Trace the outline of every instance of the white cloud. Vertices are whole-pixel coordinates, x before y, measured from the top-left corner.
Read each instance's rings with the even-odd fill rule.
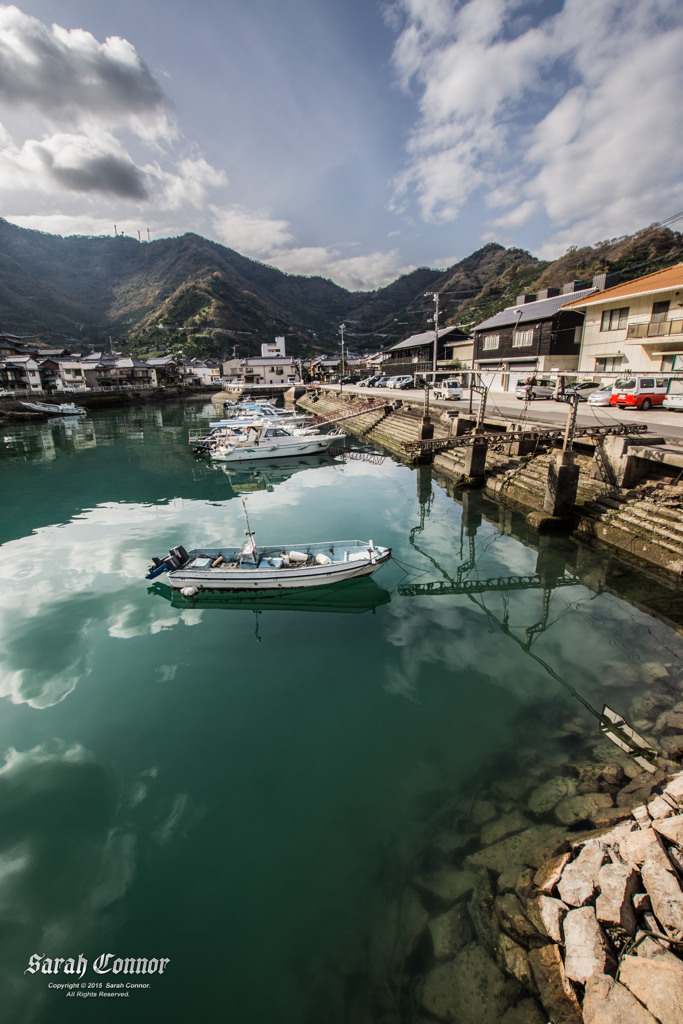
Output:
[[[287,221],[271,217],[267,210],[251,211],[238,206],[227,208],[212,207],[215,235],[224,244],[242,253],[267,263],[289,274],[329,278],[348,290],[371,290],[389,283],[401,274],[410,272],[414,267],[401,266],[396,251],[376,252],[360,256],[344,257],[339,250],[322,246],[297,246]]]
[[[683,88],[683,6],[663,0],[565,0],[560,10],[539,18],[539,6],[519,0],[442,0],[397,0],[392,17],[403,16],[394,51],[394,63],[403,88],[417,90],[420,113],[409,143],[407,167],[395,180],[395,206],[405,208],[414,197],[426,222],[454,221],[479,189],[487,191],[489,205],[504,208],[493,224],[502,228],[518,228],[539,215],[548,221],[557,238],[583,241],[624,233],[666,216],[683,202],[680,168],[683,163],[683,110],[679,101]]]
[[[309,276],[320,276],[331,279],[341,286],[349,290],[373,290],[394,281],[397,277],[414,269],[412,266],[401,266],[397,251],[375,252],[360,256],[344,257],[336,250],[323,247],[301,247],[272,253],[266,261],[288,273]]]
[[[212,207],[214,230],[216,235],[222,243],[244,254],[258,258],[265,256],[274,249],[288,244],[292,240],[287,221],[272,218],[267,210],[249,210],[237,205],[228,208]]]
[[[145,137],[168,136],[174,133],[168,103],[158,83],[130,43],[118,37],[111,37],[100,43],[88,32],[82,29],[67,30],[57,25],[47,26],[13,6],[0,6],[0,104],[13,108],[20,106],[35,110],[47,121],[80,123],[106,116],[109,126],[126,126]]]

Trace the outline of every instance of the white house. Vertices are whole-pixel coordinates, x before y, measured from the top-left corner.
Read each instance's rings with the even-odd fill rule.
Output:
[[[683,262],[671,267],[609,288],[566,304],[564,310],[584,311],[585,315],[578,371],[588,374],[626,371],[644,373],[657,373],[683,369]]]

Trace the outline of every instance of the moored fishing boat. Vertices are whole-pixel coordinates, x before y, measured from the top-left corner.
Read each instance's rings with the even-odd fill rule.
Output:
[[[371,575],[391,557],[391,549],[374,545],[373,541],[349,540],[325,541],[295,545],[286,543],[257,548],[252,537],[242,548],[220,547],[204,547],[187,550],[181,546],[174,547],[164,559],[156,559],[146,575],[146,579],[153,579],[167,571],[169,585],[189,597],[201,590],[236,592],[273,591],[312,588]]]
[[[202,590],[246,593],[313,588],[348,580],[370,576],[391,557],[391,548],[374,546],[373,541],[349,540],[321,541],[302,544],[280,544],[261,547],[257,545],[247,517],[247,542],[241,547],[203,547],[187,550],[181,546],[173,547],[165,558],[154,558],[145,578],[153,579],[167,572],[169,585],[186,596],[193,596]]]

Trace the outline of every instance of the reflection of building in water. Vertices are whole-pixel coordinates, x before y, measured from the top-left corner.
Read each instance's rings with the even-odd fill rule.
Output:
[[[89,419],[63,418],[53,418],[48,420],[46,424],[50,429],[54,440],[68,439],[75,450],[83,450],[97,447],[97,441],[93,423]]]

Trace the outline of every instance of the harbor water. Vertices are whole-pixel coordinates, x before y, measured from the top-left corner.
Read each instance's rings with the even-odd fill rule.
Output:
[[[185,1023],[192,1016],[248,1024],[324,1024],[345,1020],[354,984],[364,977],[374,929],[409,863],[417,863],[435,825],[455,794],[482,792],[496,781],[589,755],[600,733],[596,716],[606,703],[624,715],[658,667],[671,680],[681,671],[681,599],[642,570],[571,541],[526,535],[523,518],[471,494],[456,495],[431,474],[347,441],[351,455],[225,467],[192,456],[187,437],[209,421],[210,405],[169,405],[99,412],[83,418],[8,427],[0,447],[3,511],[0,527],[2,698],[0,713],[0,968],[4,1019],[17,1024],[58,1024],[65,1020]],[[243,495],[257,543],[302,547],[308,541],[356,537],[392,547],[394,558],[369,581],[270,599],[185,598],[143,578],[151,558],[175,546],[239,544],[244,536]],[[123,969],[125,960],[147,961],[133,973]]]

